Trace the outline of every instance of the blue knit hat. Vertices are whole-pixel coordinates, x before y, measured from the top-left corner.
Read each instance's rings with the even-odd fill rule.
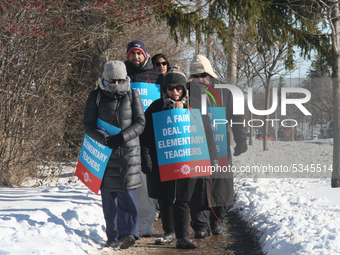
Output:
[[[138,50],[142,52],[146,60],[147,58],[147,54],[145,45],[142,41],[138,40],[135,40],[131,42],[127,45],[127,59],[128,59],[131,52],[131,51],[136,50]]]

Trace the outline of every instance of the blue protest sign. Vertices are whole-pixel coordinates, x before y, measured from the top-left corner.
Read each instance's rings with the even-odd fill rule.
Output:
[[[154,129],[156,144],[157,156],[161,180],[162,181],[184,178],[195,176],[210,175],[211,173],[195,171],[195,165],[206,166],[210,166],[210,158],[201,115],[199,109],[172,109],[152,114]]]
[[[107,134],[112,136],[113,135],[118,135],[116,134],[120,133],[121,129],[112,125],[111,125],[108,123],[98,118],[97,119],[97,124],[98,128],[106,132]]]
[[[95,193],[98,194],[104,173],[112,151],[109,147],[103,145],[91,138],[85,134],[85,135],[81,149],[76,170],[76,176],[90,189]],[[105,122],[98,118],[97,123],[98,127],[105,132],[110,135],[115,135],[120,132],[120,128],[115,127]]]
[[[139,94],[141,98],[143,105],[144,112],[147,109],[152,102],[160,98],[161,96],[161,88],[160,84],[149,83],[143,82],[131,82],[131,89],[132,89],[136,90]]]
[[[207,113],[209,117],[212,127],[215,142],[219,160],[219,165],[224,166],[226,166],[228,161],[228,156],[227,137],[227,125],[225,124],[221,124],[213,126],[213,123],[214,119],[225,119],[226,117],[225,107],[207,107]]]

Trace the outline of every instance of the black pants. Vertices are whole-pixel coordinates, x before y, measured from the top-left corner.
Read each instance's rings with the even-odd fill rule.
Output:
[[[162,222],[163,230],[166,234],[170,233],[175,232],[176,237],[177,239],[186,237],[190,237],[189,236],[188,230],[190,218],[189,220],[190,211],[189,202],[181,201],[175,201],[175,203],[166,199],[159,199],[158,201],[159,203]]]
[[[221,206],[219,207],[213,207],[212,209],[207,207],[203,208],[204,207],[192,207],[190,211],[191,218],[191,222],[190,224],[194,231],[207,231],[209,234],[211,228],[214,228],[220,225],[221,227],[223,224],[223,219],[224,219],[229,208],[228,206]]]

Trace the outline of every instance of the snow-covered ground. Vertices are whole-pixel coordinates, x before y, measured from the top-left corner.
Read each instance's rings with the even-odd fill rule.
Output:
[[[240,210],[241,215],[246,219],[253,228],[257,229],[263,249],[268,255],[293,254],[340,254],[340,189],[331,189],[330,180],[331,172],[328,170],[332,163],[332,144],[330,140],[326,140],[321,143],[291,142],[269,142],[269,151],[262,152],[262,142],[258,141],[244,154],[233,159],[236,170],[245,169],[249,170],[251,166],[256,166],[263,171],[255,174],[247,172],[236,174],[235,183],[236,200],[233,210]],[[40,255],[53,254],[97,254],[105,240],[104,221],[101,206],[100,196],[90,192],[77,178],[67,174],[75,171],[74,166],[65,166],[60,182],[34,188],[0,188],[0,255],[9,254],[36,254]],[[275,178],[282,169],[289,178]],[[268,173],[271,165],[274,173]]]
[[[234,163],[237,168],[244,166],[256,166],[263,165],[282,166],[288,171],[291,164],[297,164],[291,169],[302,175],[306,178],[268,178],[269,173],[257,174],[256,178],[237,178],[235,182],[236,202],[233,209],[239,210],[243,218],[254,228],[259,231],[260,241],[264,252],[275,255],[298,254],[340,254],[340,188],[332,190],[330,182],[332,159],[332,140],[313,140],[317,143],[297,142],[269,142],[269,151],[262,151],[262,142],[256,141],[254,146],[250,146],[248,152],[234,159]],[[317,172],[321,176],[328,176],[328,178],[317,178]],[[307,178],[310,174],[314,178]]]

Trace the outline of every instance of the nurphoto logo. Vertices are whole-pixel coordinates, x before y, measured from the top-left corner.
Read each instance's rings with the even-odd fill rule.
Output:
[[[286,116],[286,111],[287,105],[295,105],[305,116],[309,116],[313,115],[302,105],[308,102],[311,98],[311,92],[304,88],[294,88],[288,87],[286,88],[281,88],[281,112],[282,116]],[[232,93],[233,99],[233,115],[244,115],[244,96],[242,90],[236,86],[228,84],[216,84],[214,89],[228,89]],[[248,91],[247,104],[250,111],[252,113],[255,115],[264,116],[269,115],[275,112],[278,106],[278,88],[273,86],[272,91],[272,105],[270,109],[264,110],[258,110],[254,108],[253,102],[253,98],[252,87],[248,87]],[[201,111],[203,115],[207,115],[207,94],[202,93],[201,98]],[[247,121],[248,127],[261,127],[264,125],[264,121],[260,119],[252,119]],[[281,121],[281,125],[285,127],[293,127],[298,125],[297,121],[293,119],[285,119]],[[213,119],[213,126],[215,127],[219,124],[227,124],[229,120],[223,119]],[[294,93],[301,93],[306,96],[303,98],[287,98],[287,94],[291,94]],[[236,124],[246,126],[246,121],[244,118],[243,122],[234,122],[230,121],[231,127]],[[266,119],[265,121],[271,123],[273,127],[275,122],[280,120],[278,119]],[[254,122],[261,123],[257,125],[254,125]]]

